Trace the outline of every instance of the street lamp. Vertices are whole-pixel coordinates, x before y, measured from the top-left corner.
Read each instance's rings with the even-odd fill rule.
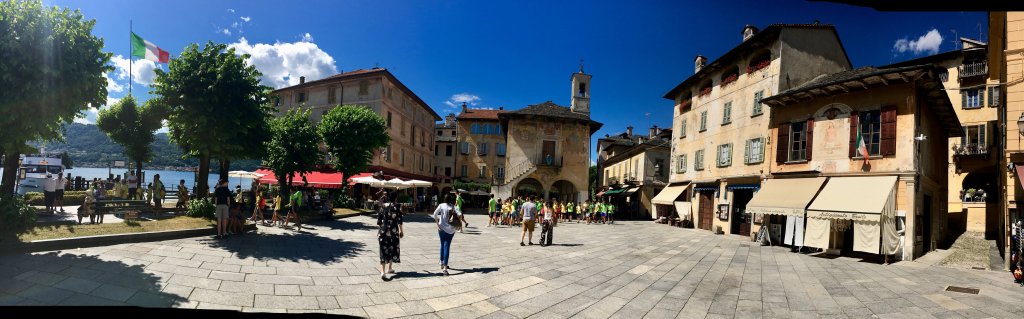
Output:
[[[1018,118],[1017,122],[1018,126],[1018,130],[1021,135],[1024,135],[1024,114],[1023,112],[1019,118]]]

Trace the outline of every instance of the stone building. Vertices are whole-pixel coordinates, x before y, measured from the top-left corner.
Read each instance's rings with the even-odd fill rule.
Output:
[[[667,185],[670,161],[670,148],[671,130],[652,126],[645,135],[633,135],[633,127],[628,127],[623,133],[598,139],[598,155],[606,158],[597,167],[604,179],[599,180],[600,191],[596,195],[618,206],[616,218],[637,219],[650,219],[655,217],[650,210],[652,198]]]
[[[1019,226],[1024,223],[1024,217],[1018,203],[1024,203],[1024,190],[1022,186],[1024,178],[1024,102],[1024,62],[1024,12],[989,12],[989,67],[988,78],[1000,84],[1001,98],[1000,105],[1004,105],[1000,113],[1001,127],[1005,127],[1003,143],[996,149],[1004,153],[998,154],[1000,161],[1000,170],[1007,169],[999,179],[1002,194],[1000,203],[999,228],[995,233],[998,246],[1004,258],[1004,268],[1011,269],[1011,251],[1016,247],[1012,241],[1013,225]]]
[[[434,174],[438,180],[434,187],[442,194],[446,194],[452,190],[453,183],[457,166],[456,156],[457,148],[457,133],[455,113],[451,113],[446,116],[444,121],[435,125],[435,137],[434,154],[435,158],[434,163]],[[439,197],[439,201],[444,198]]]
[[[673,101],[672,158],[674,163],[669,185],[652,200],[656,214],[690,220],[698,228],[748,236],[750,219],[742,211],[767,174],[765,151],[768,140],[770,111],[760,103],[761,99],[798,86],[819,76],[851,69],[850,61],[833,25],[816,24],[774,24],[761,31],[752,26],[743,27],[741,43],[710,64],[702,55],[695,58],[695,73],[663,96]]]
[[[746,210],[754,218],[755,226],[770,225],[773,237],[785,238],[782,243],[826,249],[837,253],[855,251],[877,254],[902,256],[902,260],[912,260],[936,248],[946,231],[947,155],[950,151],[948,141],[963,135],[961,124],[940,79],[946,68],[932,64],[881,69],[866,67],[826,75],[762,100],[771,110],[768,156],[770,178],[748,204]]]
[[[304,77],[300,77],[300,84],[275,90],[271,94],[275,105],[281,113],[300,106],[312,110],[311,118],[316,122],[332,108],[339,105],[366,105],[386,120],[391,140],[390,144],[369,162],[368,172],[382,171],[384,174],[413,179],[436,182],[433,173],[434,161],[435,123],[442,119],[435,111],[386,69],[382,68],[364,69],[342,73],[313,81],[305,81]]]
[[[489,185],[493,185],[495,180],[501,180],[504,176],[505,159],[507,152],[504,130],[498,116],[505,110],[477,109],[470,109],[463,103],[461,112],[456,118],[456,124],[458,140],[457,168],[456,177],[465,182],[472,182]]]
[[[995,239],[1001,227],[1001,193],[998,178],[1000,171],[998,147],[1003,131],[998,129],[1001,101],[998,79],[989,76],[988,43],[960,37],[960,49],[884,66],[886,68],[926,64],[935,64],[947,70],[939,75],[965,133],[963,137],[951,138],[949,142],[947,200],[949,226],[945,245],[949,244],[964,232],[970,232],[970,237]]]
[[[492,185],[492,193],[501,198],[507,198],[514,195],[538,195],[545,198],[567,201],[582,201],[588,198],[588,179],[590,160],[590,136],[603,125],[590,119],[590,75],[583,73],[582,65],[580,71],[571,75],[572,91],[571,107],[560,106],[550,101],[525,107],[518,110],[501,112],[498,116],[504,131],[507,145],[507,154],[504,159],[504,178]]]

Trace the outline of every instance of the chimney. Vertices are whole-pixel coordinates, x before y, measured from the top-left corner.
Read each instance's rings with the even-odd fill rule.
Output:
[[[463,102],[462,105],[462,112],[465,113],[466,113],[468,109],[467,107],[467,103],[465,102]]]
[[[627,137],[632,138],[633,132],[633,127],[631,126],[627,126]]]
[[[742,31],[742,40],[745,41],[751,37],[759,31],[757,27],[750,25],[745,25]]]
[[[653,139],[654,138],[657,136],[659,131],[657,125],[653,125],[649,130],[649,138]]]
[[[305,80],[305,77],[304,76],[300,76],[300,83],[298,84],[304,84]]]
[[[453,113],[449,113],[445,118],[445,126],[452,126],[455,120],[455,114]]]
[[[696,74],[698,72],[705,66],[707,62],[707,58],[701,55],[697,55],[695,59],[695,69],[694,73]]]

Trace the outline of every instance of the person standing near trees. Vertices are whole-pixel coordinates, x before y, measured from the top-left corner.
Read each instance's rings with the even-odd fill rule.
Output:
[[[217,222],[218,235],[214,238],[223,238],[227,227],[229,215],[229,208],[231,193],[227,185],[227,181],[224,179],[220,179],[214,191],[215,203],[215,215]]]
[[[186,208],[189,200],[189,191],[185,184],[185,180],[181,179],[177,187],[178,191],[178,199],[176,204],[176,208]],[[128,191],[131,192],[131,189]]]
[[[284,220],[284,224],[286,227],[288,221],[293,218],[297,229],[301,231],[301,219],[299,215],[299,211],[301,207],[303,200],[303,192],[300,190],[295,190],[295,192],[290,196],[289,211]]]
[[[383,204],[377,212],[377,225],[379,226],[378,237],[380,253],[381,273],[381,279],[387,281],[386,274],[394,274],[393,263],[400,263],[400,239],[404,237],[403,216],[400,206],[396,201],[397,193],[390,193],[387,202]]]
[[[164,185],[160,179],[160,175],[155,173],[153,183],[153,195],[154,203],[157,208],[162,208],[162,203],[165,193],[165,189]]]
[[[129,171],[126,179],[128,190],[128,200],[134,200],[138,199],[139,194],[138,193],[138,183],[139,185],[138,177]],[[180,199],[180,194],[179,197]]]

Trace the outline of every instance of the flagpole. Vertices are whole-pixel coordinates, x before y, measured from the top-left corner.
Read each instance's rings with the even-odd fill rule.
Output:
[[[130,35],[129,56],[129,95],[131,95],[132,91],[132,73],[131,69],[132,65],[132,38],[133,34],[132,25],[132,21],[130,18]]]

